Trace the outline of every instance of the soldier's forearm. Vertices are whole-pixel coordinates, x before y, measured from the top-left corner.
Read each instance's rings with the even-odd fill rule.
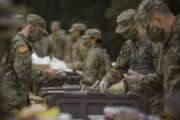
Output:
[[[37,71],[33,70],[32,73],[32,80],[37,82],[41,82],[45,80],[48,80],[48,77],[47,73],[39,71]]]
[[[109,82],[111,83],[109,84],[112,84],[118,82],[122,79],[123,79],[123,72],[120,70],[119,70],[112,68],[103,78],[103,80],[105,80]]]

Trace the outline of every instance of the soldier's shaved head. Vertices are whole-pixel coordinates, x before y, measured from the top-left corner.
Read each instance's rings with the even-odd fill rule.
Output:
[[[142,26],[147,30],[148,34],[150,37],[152,41],[163,41],[168,38],[170,32],[175,19],[175,17],[169,9],[167,5],[163,2],[160,0],[143,0],[139,6],[136,13],[135,18],[136,21],[139,21]]]
[[[159,27],[161,27],[166,30],[169,30],[173,23],[175,18],[171,11],[170,11],[168,7],[165,3],[160,0],[143,0],[139,6],[137,10],[137,12],[135,18],[135,19],[140,21],[144,24],[148,24],[147,23],[159,25]]]

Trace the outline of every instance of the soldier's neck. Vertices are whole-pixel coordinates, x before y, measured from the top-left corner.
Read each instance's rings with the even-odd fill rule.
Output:
[[[29,36],[29,30],[26,28],[22,29],[23,30],[19,33],[23,34],[26,38],[27,37]]]
[[[76,42],[79,42],[80,38],[79,36],[77,37],[76,38]]]

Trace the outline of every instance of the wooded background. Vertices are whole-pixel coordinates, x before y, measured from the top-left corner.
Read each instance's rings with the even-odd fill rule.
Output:
[[[68,30],[73,23],[78,22],[82,22],[88,25],[89,28],[95,27],[101,30],[103,34],[103,39],[104,45],[110,55],[112,60],[115,60],[120,50],[121,45],[124,43],[124,39],[119,35],[115,34],[116,22],[116,18],[119,13],[129,8],[133,8],[136,9],[138,5],[141,0],[15,0],[13,1],[16,6],[18,13],[23,14],[31,13],[35,13],[40,15],[44,17],[48,22],[48,26],[52,20],[57,20],[61,21],[62,27],[63,29]],[[180,13],[180,0],[164,0],[169,6],[172,11],[176,14]]]

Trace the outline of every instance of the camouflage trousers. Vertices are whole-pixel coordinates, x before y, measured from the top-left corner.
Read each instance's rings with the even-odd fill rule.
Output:
[[[23,89],[14,75],[16,75],[11,71],[9,72],[5,75],[4,88],[7,92],[6,93],[6,97],[5,95],[7,102],[7,107],[8,111],[12,114],[14,114],[20,110],[24,107],[29,105],[30,101],[29,103],[29,94],[28,90]],[[28,89],[27,86],[26,88]]]

